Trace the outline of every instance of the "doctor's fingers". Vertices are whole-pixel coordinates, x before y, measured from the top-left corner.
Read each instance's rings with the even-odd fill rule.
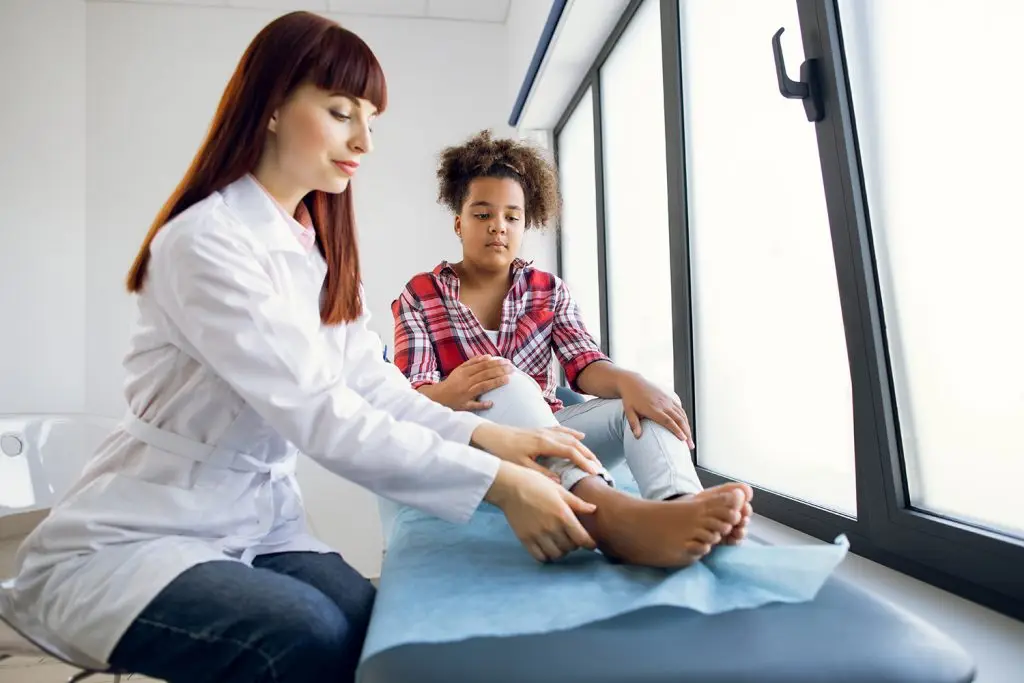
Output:
[[[545,555],[548,561],[554,561],[559,559],[576,549],[576,547],[565,533],[559,531],[543,536],[538,540],[538,544]]]
[[[537,541],[524,541],[523,544],[532,557],[539,562],[546,563],[548,559],[545,552]]]
[[[582,441],[585,437],[584,433],[566,426],[562,425],[558,425],[549,429],[552,431],[566,434],[575,438]]]
[[[556,534],[552,534],[550,538],[557,546],[564,556],[575,551],[581,547],[586,547],[586,544],[577,541],[572,538],[569,528],[564,528]]]
[[[582,548],[592,550],[596,549],[597,544],[576,516],[570,511],[569,515],[565,519],[562,532],[572,547],[571,549]]]
[[[552,481],[561,487],[561,477],[547,468],[539,464],[531,458],[523,458],[518,461],[514,461],[521,466],[536,471]]]
[[[601,469],[598,458],[585,446],[579,441],[566,435],[564,438],[555,438],[545,437],[545,441],[540,446],[538,455],[558,458],[568,460],[581,469],[592,475],[598,475]]]
[[[560,425],[545,429],[545,435],[559,442],[578,448],[582,455],[596,463],[600,463],[599,459],[582,441],[586,436],[582,433]]]

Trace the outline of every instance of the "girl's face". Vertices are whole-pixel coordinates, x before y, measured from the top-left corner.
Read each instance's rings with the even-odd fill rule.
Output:
[[[493,178],[485,177],[474,179],[470,185],[468,195],[461,212],[455,219],[455,230],[463,242],[463,259],[484,270],[491,271],[507,270],[519,252],[524,232],[525,218],[525,195],[518,181],[508,178]]]
[[[281,107],[275,112],[268,126],[268,136],[264,155],[270,155],[279,176],[295,187],[332,193],[343,192],[358,169],[361,157],[373,150],[371,125],[376,116],[376,108],[368,100],[325,91],[309,83],[297,88]]]

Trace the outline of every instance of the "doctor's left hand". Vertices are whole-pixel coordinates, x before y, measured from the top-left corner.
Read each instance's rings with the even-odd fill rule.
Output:
[[[566,459],[585,471],[595,475],[600,473],[600,460],[580,440],[585,436],[577,431],[562,426],[536,429],[524,429],[508,427],[487,422],[473,432],[471,443],[503,460],[534,470],[558,482],[560,481],[557,475],[536,462],[538,457],[549,457]]]

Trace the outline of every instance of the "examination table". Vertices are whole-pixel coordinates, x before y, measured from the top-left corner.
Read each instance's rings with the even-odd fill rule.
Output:
[[[673,607],[652,607],[572,628],[539,634],[475,637],[446,642],[411,642],[364,654],[357,683],[832,683],[970,683],[976,674],[973,662],[955,642],[922,620],[833,575],[826,579],[812,600],[789,604],[772,604],[711,614]],[[449,599],[457,599],[463,587],[457,582],[438,582],[436,590],[449,591]],[[382,581],[403,580],[402,572],[388,566],[395,558],[386,557]],[[389,624],[398,620],[402,608],[394,606],[398,614],[386,616]],[[443,624],[444,613],[433,615],[436,624]],[[565,391],[562,400],[580,400]],[[467,537],[466,543],[481,543],[479,538]]]

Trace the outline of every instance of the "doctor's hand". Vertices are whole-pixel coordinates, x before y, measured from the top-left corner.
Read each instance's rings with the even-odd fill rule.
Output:
[[[580,440],[585,436],[581,433],[561,426],[535,429],[524,429],[508,427],[492,423],[484,423],[472,433],[471,444],[496,456],[503,460],[537,472],[560,483],[560,477],[535,461],[539,456],[566,459],[589,474],[596,475],[601,472],[599,460]]]
[[[474,411],[490,409],[493,404],[489,401],[479,401],[481,396],[508,383],[510,374],[514,372],[513,364],[505,358],[483,355],[466,360],[445,379],[437,384],[420,387],[420,391],[436,402],[458,411]]]
[[[510,526],[522,544],[534,558],[541,562],[554,561],[579,548],[595,549],[596,544],[577,518],[577,514],[593,514],[597,507],[584,501],[540,474],[508,462],[502,462],[486,499],[503,511]]]

